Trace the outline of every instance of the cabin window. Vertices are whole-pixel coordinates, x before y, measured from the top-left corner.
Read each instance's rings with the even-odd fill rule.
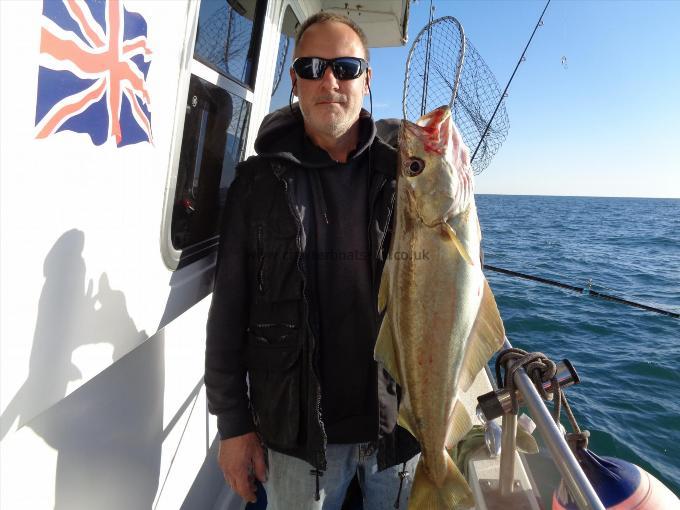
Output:
[[[219,215],[225,202],[227,189],[233,179],[236,164],[242,159],[246,129],[251,105],[243,99],[201,78],[192,75],[190,84],[174,201],[171,238],[173,246],[177,251],[192,246],[199,247],[201,243],[217,236]]]
[[[289,5],[284,14],[279,41],[275,71],[272,89],[272,97],[269,112],[276,110],[284,106],[288,105],[290,99],[291,85],[289,70],[292,64],[292,58],[294,47],[295,32],[300,22]]]
[[[243,159],[252,104],[254,96],[253,89],[266,8],[266,0],[201,0],[188,92],[186,98],[180,148],[175,160],[176,178],[171,181],[167,196],[164,223],[166,241],[162,253],[168,267],[175,269],[213,252],[219,241],[219,222],[226,197],[227,190],[233,179],[237,163]]]
[[[253,0],[201,0],[194,57],[215,70],[252,88],[254,87],[254,78],[262,31],[262,19],[266,2]]]

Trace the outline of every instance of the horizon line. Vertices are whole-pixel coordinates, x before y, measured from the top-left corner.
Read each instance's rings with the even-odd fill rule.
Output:
[[[641,199],[673,200],[680,200],[680,197],[662,196],[632,196],[628,195],[624,196],[611,196],[589,195],[566,195],[542,194],[538,193],[534,194],[506,193],[482,192],[475,192],[475,195],[486,195],[505,196],[548,197],[563,198],[561,197],[576,198],[618,198]]]

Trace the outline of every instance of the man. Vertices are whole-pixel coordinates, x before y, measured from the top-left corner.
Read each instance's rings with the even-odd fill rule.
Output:
[[[273,113],[265,119],[255,142],[257,155],[240,164],[229,192],[223,220],[214,293],[208,321],[205,380],[210,411],[217,415],[220,438],[219,464],[229,485],[246,501],[255,501],[254,477],[265,483],[270,509],[340,509],[348,485],[357,474],[367,510],[392,509],[397,498],[404,509],[419,449],[414,437],[396,425],[399,390],[388,374],[373,361],[373,350],[381,319],[377,311],[377,293],[389,242],[389,230],[395,197],[396,151],[376,137],[372,117],[360,106],[370,87],[371,72],[365,35],[349,18],[321,12],[305,21],[298,30],[291,76],[293,93],[299,98],[299,104]],[[267,448],[268,473],[261,441]]]

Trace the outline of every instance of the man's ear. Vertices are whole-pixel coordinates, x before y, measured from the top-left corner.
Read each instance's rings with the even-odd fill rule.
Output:
[[[364,95],[368,95],[369,94],[371,78],[372,78],[372,70],[369,66],[366,71],[366,76],[364,86]]]
[[[292,86],[292,90],[293,94],[297,96],[296,83],[297,85],[297,78],[294,71],[292,67],[289,70]]]

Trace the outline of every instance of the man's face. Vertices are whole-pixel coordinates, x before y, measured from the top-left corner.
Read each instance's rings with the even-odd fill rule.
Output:
[[[370,80],[370,69],[354,80],[338,80],[333,74],[329,65],[322,78],[317,80],[307,80],[297,77],[291,68],[290,74],[294,85],[294,92],[298,97],[307,132],[311,135],[317,134],[339,138],[357,121],[363,102],[363,97],[368,91],[368,80]],[[366,58],[360,38],[349,26],[337,22],[316,23],[306,30],[298,44],[295,57],[319,57],[329,59],[348,56]]]

